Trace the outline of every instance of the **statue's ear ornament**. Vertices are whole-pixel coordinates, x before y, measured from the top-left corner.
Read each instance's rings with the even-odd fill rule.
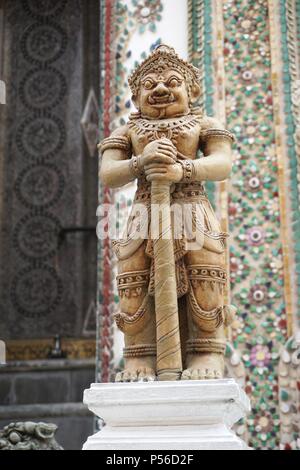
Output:
[[[201,95],[201,88],[200,84],[194,81],[190,89],[190,101],[193,106],[194,104],[195,103],[196,103]]]

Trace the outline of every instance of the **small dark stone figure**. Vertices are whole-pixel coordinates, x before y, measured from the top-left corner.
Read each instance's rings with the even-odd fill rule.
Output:
[[[13,423],[7,426],[2,430],[0,430],[0,450],[64,450],[56,441],[54,437],[58,427],[54,424],[26,422],[24,423]]]

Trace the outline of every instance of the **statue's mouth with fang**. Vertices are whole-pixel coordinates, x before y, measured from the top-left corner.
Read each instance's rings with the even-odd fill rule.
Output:
[[[148,101],[150,105],[158,107],[162,106],[161,107],[174,103],[175,99],[173,95],[171,94],[165,94],[167,95],[157,96],[149,96]]]

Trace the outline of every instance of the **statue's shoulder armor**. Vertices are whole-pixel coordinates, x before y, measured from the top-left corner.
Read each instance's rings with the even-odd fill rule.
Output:
[[[141,118],[141,113],[139,112],[132,112],[129,116],[129,122],[132,121],[133,121],[137,120]]]
[[[98,146],[99,151],[102,153],[106,150],[110,149],[114,149],[123,150],[129,155],[131,151],[131,141],[130,139],[128,125],[124,125],[114,130],[111,135],[103,140]]]
[[[120,137],[129,138],[129,129],[128,124],[126,124],[117,128],[111,133],[110,137]]]
[[[207,116],[203,116],[200,120],[201,131],[200,132],[200,143],[204,144],[210,137],[228,140],[234,143],[235,139],[232,133],[225,129],[224,125],[217,119],[213,117]]]
[[[221,122],[217,119],[216,118],[204,115],[199,120],[201,127],[202,130],[205,131],[209,129],[224,129],[224,127]]]

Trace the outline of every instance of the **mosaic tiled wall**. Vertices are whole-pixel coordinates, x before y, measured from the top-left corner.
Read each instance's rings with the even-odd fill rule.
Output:
[[[231,239],[231,274],[232,300],[239,308],[238,320],[233,324],[233,342],[241,352],[247,371],[246,391],[252,396],[252,413],[248,420],[249,430],[249,445],[258,448],[275,448],[278,444],[279,420],[277,370],[280,345],[285,343],[287,336],[285,301],[283,293],[284,280],[282,246],[280,235],[280,215],[278,177],[278,165],[275,144],[273,101],[272,96],[270,46],[268,23],[268,7],[266,1],[224,2],[225,56],[226,111],[228,127],[235,133],[237,139],[234,168],[229,191],[229,215]]]
[[[232,300],[239,308],[238,318],[230,333],[234,348],[239,352],[246,368],[246,390],[252,398],[252,413],[247,421],[240,426],[241,434],[247,424],[249,444],[255,448],[295,448],[299,446],[297,423],[297,406],[299,382],[297,359],[297,344],[293,338],[288,344],[289,353],[283,347],[295,328],[297,312],[297,240],[299,217],[297,198],[297,168],[295,155],[297,138],[292,112],[293,101],[289,95],[293,92],[291,57],[295,59],[291,45],[295,44],[290,34],[296,30],[293,24],[288,27],[288,22],[295,23],[297,2],[292,6],[287,2],[247,1],[224,1],[220,12],[220,2],[192,1],[194,21],[202,21],[195,15],[196,9],[204,9],[205,22],[209,24],[209,17],[219,24],[218,34],[223,36],[223,51],[224,71],[217,85],[212,80],[206,84],[206,91],[223,85],[225,89],[225,113],[224,120],[237,137],[233,173],[228,189],[228,218],[231,235],[230,243],[231,293]],[[214,114],[222,115],[222,99],[214,103]],[[214,47],[213,63],[218,64],[220,51]],[[207,36],[203,36],[202,44],[207,44]],[[220,192],[215,191],[220,205]],[[196,52],[202,49],[200,41]],[[209,33],[214,33],[212,24]],[[213,73],[218,74],[217,65]],[[284,43],[285,36],[290,38]],[[279,39],[279,45],[274,43]]]
[[[223,0],[189,0],[189,56],[203,73],[203,106],[207,114],[219,116],[238,139],[234,150],[234,166],[231,181],[227,184],[211,184],[208,188],[211,200],[221,209],[222,222],[227,225],[231,234],[229,251],[231,288],[229,295],[238,309],[238,317],[228,333],[229,342],[228,353],[231,365],[245,365],[245,390],[251,396],[252,411],[247,421],[239,424],[238,431],[254,449],[300,449],[299,434],[299,343],[296,336],[299,330],[300,224],[299,201],[299,148],[300,140],[299,123],[299,18],[300,2],[296,0]],[[136,2],[140,9],[161,6],[158,15],[163,15],[164,2]],[[118,114],[119,108],[113,111]]]

